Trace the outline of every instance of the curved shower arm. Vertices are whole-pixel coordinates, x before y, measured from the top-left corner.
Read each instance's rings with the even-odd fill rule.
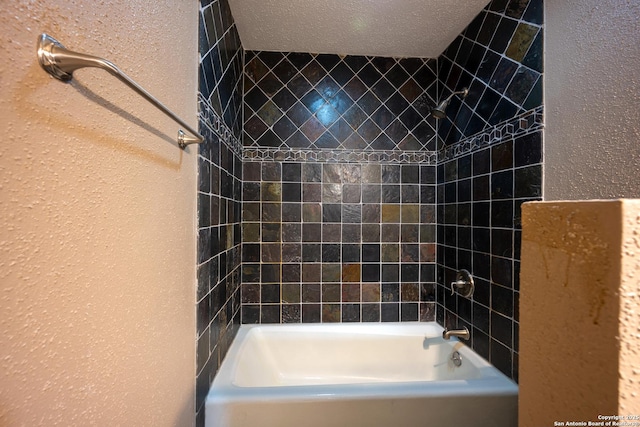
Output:
[[[463,88],[462,90],[453,92],[453,93],[446,98],[446,101],[450,101],[454,96],[458,95],[462,95],[462,98],[466,98],[466,95],[467,97],[469,91],[468,88]]]
[[[75,70],[87,67],[99,68],[107,71],[124,83],[171,118],[189,131],[194,137],[187,136],[182,130],[178,130],[178,145],[183,149],[190,144],[203,142],[205,138],[153,96],[124,73],[114,64],[106,59],[86,54],[70,51],[56,40],[46,34],[42,34],[39,39],[37,53],[39,62],[43,69],[56,78],[65,82],[71,81]]]

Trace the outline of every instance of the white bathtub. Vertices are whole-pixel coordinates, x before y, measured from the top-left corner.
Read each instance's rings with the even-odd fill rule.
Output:
[[[442,328],[434,322],[426,323],[378,323],[279,325],[242,325],[212,385],[206,401],[205,422],[206,427],[312,427],[316,426],[445,427],[513,427],[517,425],[517,385],[462,343],[453,338],[449,342],[442,339]],[[455,350],[462,356],[462,365],[456,368],[450,357]]]

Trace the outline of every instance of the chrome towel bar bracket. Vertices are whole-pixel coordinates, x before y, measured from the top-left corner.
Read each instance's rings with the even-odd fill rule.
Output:
[[[129,77],[110,61],[99,57],[71,51],[67,49],[55,39],[44,33],[39,36],[37,50],[38,61],[44,70],[54,77],[65,82],[72,80],[74,71],[81,68],[90,67],[99,68],[107,71],[120,80],[191,133],[193,136],[187,136],[181,128],[178,132],[177,141],[180,148],[184,149],[189,144],[198,144],[204,142],[204,137],[191,127],[148,92]]]

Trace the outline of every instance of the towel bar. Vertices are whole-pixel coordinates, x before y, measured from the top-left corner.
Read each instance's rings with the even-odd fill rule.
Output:
[[[102,58],[68,50],[56,40],[43,32],[38,39],[37,54],[39,62],[43,69],[56,78],[65,82],[71,81],[74,70],[86,67],[93,67],[105,70],[116,77],[191,133],[193,137],[187,135],[180,129],[178,133],[177,141],[180,148],[184,149],[189,144],[198,144],[204,142],[204,137],[196,131],[143,88],[129,77],[110,61]]]

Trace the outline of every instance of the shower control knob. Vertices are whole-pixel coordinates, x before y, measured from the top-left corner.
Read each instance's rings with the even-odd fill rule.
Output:
[[[462,269],[457,273],[455,282],[451,282],[451,295],[455,294],[456,288],[461,295],[468,298],[472,296],[475,288],[474,283],[473,277],[471,276],[470,272],[464,269]]]

